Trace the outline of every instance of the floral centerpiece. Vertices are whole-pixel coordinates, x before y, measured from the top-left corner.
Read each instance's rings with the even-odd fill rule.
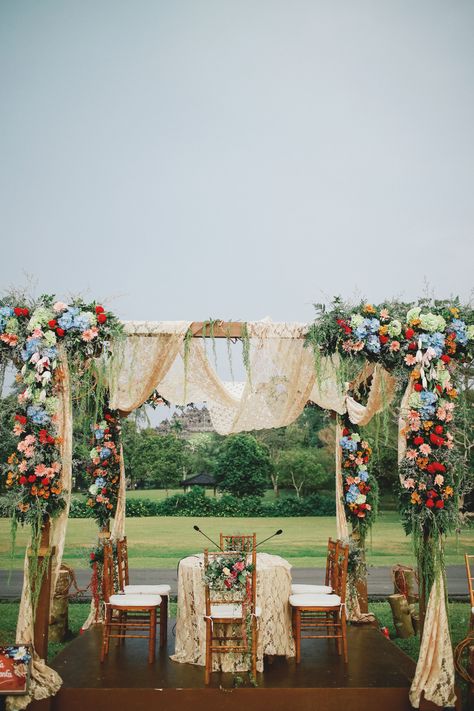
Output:
[[[249,577],[253,571],[253,565],[248,563],[245,555],[238,553],[232,555],[226,554],[214,557],[207,565],[204,572],[204,581],[211,591],[228,593],[231,592],[240,592],[247,589]]]

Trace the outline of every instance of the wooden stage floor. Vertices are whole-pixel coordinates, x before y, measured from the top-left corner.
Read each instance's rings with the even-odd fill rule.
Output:
[[[173,620],[170,620],[167,653],[158,653],[154,665],[146,664],[146,640],[128,640],[120,648],[112,642],[108,659],[101,666],[99,659],[101,629],[98,625],[77,638],[58,655],[51,665],[61,676],[64,683],[58,695],[52,699],[34,703],[28,708],[32,711],[119,711],[126,709],[141,711],[181,711],[185,708],[226,711],[283,711],[294,709],[306,711],[409,711],[408,691],[415,667],[414,662],[383,636],[377,628],[372,626],[350,627],[348,636],[349,662],[346,666],[336,652],[334,641],[322,640],[303,640],[301,665],[281,657],[265,660],[265,672],[258,675],[256,688],[248,687],[234,688],[234,675],[214,673],[211,688],[204,687],[204,667],[172,662],[168,657],[174,651]],[[421,709],[437,709],[432,704],[424,704]]]

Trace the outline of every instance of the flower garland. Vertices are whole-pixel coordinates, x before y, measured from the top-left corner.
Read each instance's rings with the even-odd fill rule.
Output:
[[[90,452],[90,463],[87,468],[88,473],[94,481],[89,487],[89,497],[87,501],[99,526],[103,528],[108,524],[116,508],[120,482],[120,437],[121,429],[120,418],[117,412],[106,408],[103,414],[103,420],[92,425],[93,439],[93,446]]]
[[[237,592],[245,589],[247,585],[247,580],[253,571],[253,565],[248,563],[245,554],[237,553],[233,555],[226,555],[218,556],[209,562],[203,575],[204,581],[211,590],[223,592]]]
[[[410,377],[414,388],[408,403],[407,450],[400,467],[402,476],[401,506],[405,529],[410,533],[427,526],[443,533],[451,529],[456,517],[456,487],[453,462],[453,436],[447,426],[452,421],[457,392],[453,384],[456,363],[472,359],[474,336],[474,315],[471,309],[461,310],[459,303],[437,302],[433,305],[423,302],[418,307],[396,303],[377,306],[367,303],[355,308],[347,308],[340,299],[336,299],[330,312],[320,306],[320,316],[308,333],[307,341],[312,345],[317,357],[338,352],[344,361],[363,358],[381,363],[389,370],[396,373],[403,383]],[[345,479],[345,501],[353,526],[359,523],[359,508],[348,506],[361,500],[353,485],[360,486],[360,481],[349,483]],[[343,467],[361,457],[358,442],[354,448],[354,434],[347,434],[341,440]],[[355,427],[348,423],[348,427],[352,433]]]
[[[31,523],[37,535],[46,516],[54,517],[64,505],[61,481],[61,464],[57,426],[58,395],[62,378],[58,348],[63,344],[71,362],[78,359],[83,364],[86,360],[100,355],[108,346],[112,337],[121,333],[121,326],[113,314],[106,312],[102,305],[95,303],[87,304],[77,299],[71,306],[57,300],[52,296],[43,296],[38,302],[29,306],[13,306],[5,300],[0,308],[0,341],[3,351],[20,369],[16,379],[21,388],[13,430],[19,441],[15,452],[10,455],[6,472],[6,486],[14,494],[15,504],[13,514],[15,521]]]
[[[369,472],[369,466],[372,450],[367,441],[362,438],[357,427],[345,416],[341,439],[339,443],[341,448],[341,462],[343,478],[343,491],[346,516],[352,521],[352,525],[363,535],[372,524],[377,510],[377,487],[376,482]]]

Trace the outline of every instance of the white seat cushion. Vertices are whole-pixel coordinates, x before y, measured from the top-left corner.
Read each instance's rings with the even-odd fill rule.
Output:
[[[290,605],[293,607],[321,607],[330,608],[339,607],[341,603],[341,600],[339,596],[334,594],[322,595],[324,594],[317,595],[299,594],[297,595],[291,595],[289,599]]]
[[[238,619],[242,619],[243,614],[242,609],[242,605],[233,603],[227,604],[217,604],[211,605],[211,617],[214,618]],[[255,614],[258,618],[261,614],[261,608],[256,607]]]
[[[169,585],[148,585],[126,585],[124,588],[124,592],[127,594],[139,594],[167,596],[169,595],[171,589]]]
[[[161,603],[161,597],[158,595],[142,595],[120,594],[110,596],[109,603],[115,607],[119,606],[128,607],[158,607]]]
[[[333,592],[332,587],[324,585],[302,584],[293,584],[291,587],[291,594],[330,594]]]

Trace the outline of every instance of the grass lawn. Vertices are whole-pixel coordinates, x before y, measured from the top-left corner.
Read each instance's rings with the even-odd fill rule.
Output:
[[[404,640],[396,638],[390,608],[387,602],[378,602],[369,604],[370,609],[376,616],[381,626],[387,626],[392,639],[403,651],[416,660],[419,652],[419,637],[414,637]],[[466,603],[449,603],[449,614],[451,629],[451,635],[453,647],[465,637],[468,627],[470,606]],[[16,623],[18,612],[18,603],[8,602],[0,602],[0,644],[14,643]],[[77,635],[89,612],[89,604],[81,603],[69,603],[69,619],[70,635],[67,642]],[[49,647],[49,658],[52,659],[66,644],[52,643]],[[170,603],[170,616],[174,617],[176,613],[176,603]]]
[[[180,517],[150,517],[146,518],[128,518],[126,527],[131,565],[136,568],[174,568],[181,557],[203,550],[207,541],[192,529],[196,523],[214,540],[218,539],[219,532],[234,533],[257,532],[257,540],[261,540],[280,528],[284,529],[283,535],[265,544],[263,550],[282,555],[296,567],[324,567],[328,537],[336,534],[335,517],[271,518],[202,518]],[[367,544],[369,564],[377,566],[401,563],[413,565],[414,561],[410,539],[405,536],[396,512],[380,513]],[[97,525],[90,519],[70,519],[69,524],[64,559],[67,564],[75,568],[88,567],[88,550],[94,545],[97,538]],[[27,530],[18,529],[14,559],[10,557],[11,538],[9,520],[0,518],[0,568],[22,568],[27,535]],[[446,545],[446,564],[463,564],[463,554],[474,548],[474,528],[464,530],[459,537],[449,536]]]

